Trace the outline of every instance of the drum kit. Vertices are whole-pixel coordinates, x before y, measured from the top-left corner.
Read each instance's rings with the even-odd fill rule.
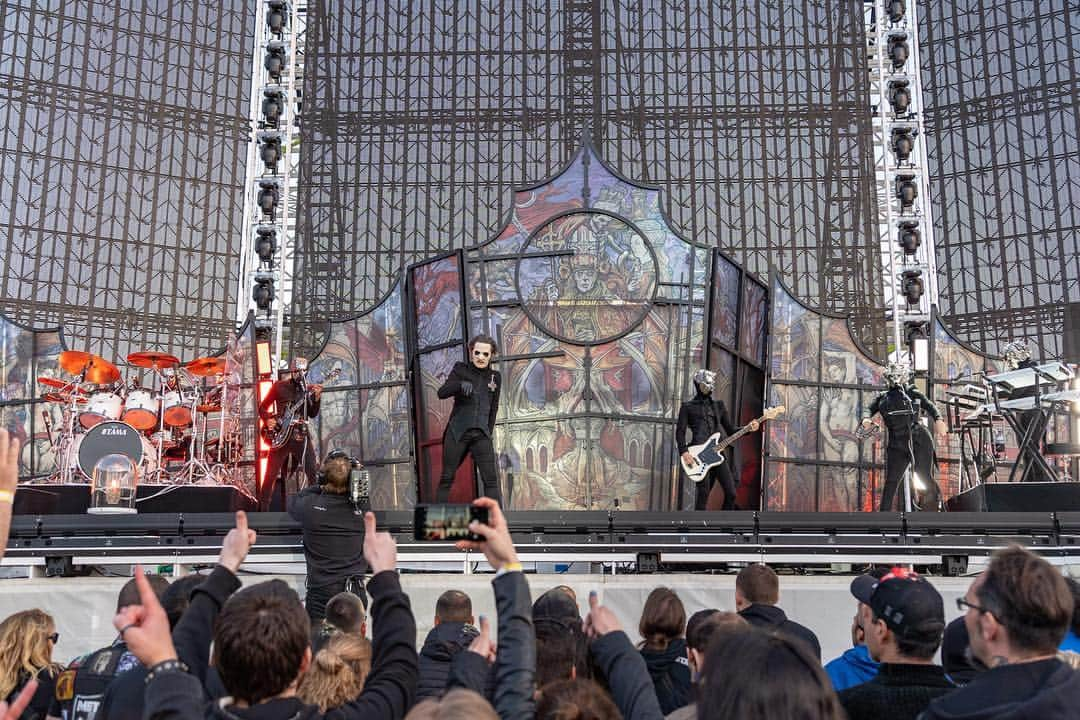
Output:
[[[99,459],[116,452],[128,456],[139,470],[140,481],[160,484],[193,483],[209,478],[221,479],[221,471],[238,463],[242,449],[235,433],[226,431],[225,414],[221,414],[218,436],[208,440],[211,415],[222,411],[228,386],[224,381],[225,360],[207,356],[183,364],[176,356],[156,351],[133,352],[126,357],[126,365],[130,369],[128,381],[121,380],[121,370],[109,360],[87,352],[68,350],[59,354],[59,367],[72,378],[38,377],[45,401],[62,407],[62,426],[55,436],[46,411],[45,415],[50,440],[59,461],[55,479],[64,483],[89,481]],[[151,386],[146,388],[139,377],[149,370]]]

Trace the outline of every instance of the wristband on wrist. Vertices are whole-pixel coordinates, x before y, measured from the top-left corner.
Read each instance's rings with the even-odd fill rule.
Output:
[[[4,503],[13,504],[14,496],[14,492],[10,490],[0,490],[0,503]]]
[[[496,572],[496,577],[499,577],[510,572],[519,572],[523,571],[523,565],[519,562],[512,562],[508,563],[504,563]]]
[[[173,672],[187,673],[189,670],[188,666],[177,658],[172,658],[158,663],[150,668],[144,682],[147,686],[156,677],[162,674]]]

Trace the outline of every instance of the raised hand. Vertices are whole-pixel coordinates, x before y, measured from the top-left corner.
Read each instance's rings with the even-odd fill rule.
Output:
[[[0,428],[0,492],[4,491],[15,492],[18,481],[18,468],[20,449],[20,441],[16,438],[12,437],[6,429]]]
[[[488,524],[483,524],[474,520],[469,525],[469,531],[483,538],[481,541],[460,541],[455,545],[461,550],[479,550],[483,553],[491,566],[497,571],[505,564],[518,562],[516,551],[504,516],[497,502],[493,498],[482,497],[472,501],[474,506],[487,508],[488,512]]]
[[[141,604],[121,607],[114,618],[113,624],[130,651],[148,668],[166,660],[175,659],[177,655],[171,636],[171,631],[167,615],[146,579],[140,566],[136,564],[134,577],[139,593]]]
[[[256,531],[249,529],[245,511],[236,511],[236,525],[229,532],[224,539],[218,563],[235,574],[246,557],[251,547],[256,541],[257,535]]]
[[[376,517],[371,511],[364,514],[365,535],[363,546],[363,553],[369,564],[374,575],[385,570],[396,571],[396,541],[389,533],[376,531]]]
[[[494,662],[496,654],[496,646],[491,639],[490,624],[486,616],[481,615],[479,619],[479,624],[480,634],[473,640],[468,649],[471,652],[477,653],[486,659],[490,663]]]
[[[620,622],[612,611],[599,603],[598,595],[595,590],[590,592],[589,599],[590,610],[584,622],[584,629],[587,636],[592,640],[612,632],[623,630]]]

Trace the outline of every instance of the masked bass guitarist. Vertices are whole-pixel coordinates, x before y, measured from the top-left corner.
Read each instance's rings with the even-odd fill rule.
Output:
[[[285,511],[286,479],[289,471],[298,467],[302,468],[308,484],[314,483],[317,465],[316,448],[311,440],[307,420],[319,416],[322,385],[306,383],[307,361],[303,358],[294,358],[290,364],[288,376],[275,382],[260,404],[259,414],[267,430],[266,437],[274,445],[269,454],[265,476],[258,493],[259,510]]]
[[[712,397],[715,384],[715,372],[700,368],[692,375],[696,391],[695,396],[681,405],[676,428],[676,443],[683,463],[693,464],[694,460],[688,451],[689,446],[706,442],[713,434],[722,430],[730,436],[739,430],[731,421],[723,401]],[[705,478],[696,486],[695,510],[735,510],[736,485],[730,463],[725,462],[713,467]],[[692,438],[687,443],[686,432],[689,428]],[[751,430],[757,430],[756,420]],[[717,496],[722,493],[722,502]]]

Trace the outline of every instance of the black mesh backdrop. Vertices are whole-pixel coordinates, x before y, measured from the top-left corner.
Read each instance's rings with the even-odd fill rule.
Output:
[[[1080,93],[1080,14],[1076,2],[926,0],[920,3],[922,73],[924,89],[941,308],[945,320],[958,338],[994,354],[1010,339],[1027,338],[1035,345],[1035,355],[1048,358],[1061,354],[1066,306],[1080,299]]]
[[[14,319],[41,327],[63,322],[69,347],[94,350],[116,360],[134,348],[161,348],[186,358],[221,348],[232,331],[241,236],[250,72],[256,0],[202,1],[82,0],[6,0],[0,3],[3,45],[0,57],[0,263],[3,286],[0,308]]]
[[[857,313],[865,340],[879,340],[882,327],[868,325],[882,305],[876,239],[873,229],[873,174],[861,1],[763,3],[747,0],[712,3],[546,0],[458,2],[454,0],[347,3],[340,0],[313,0],[309,6],[302,142],[297,290],[292,314],[300,331],[318,317],[347,315],[374,303],[402,265],[434,252],[474,244],[503,224],[512,185],[543,179],[568,159],[585,128],[597,137],[599,150],[627,175],[664,186],[675,224],[696,241],[719,246],[763,277],[771,260],[794,290],[810,302]],[[298,331],[293,342],[310,352],[317,338]]]

